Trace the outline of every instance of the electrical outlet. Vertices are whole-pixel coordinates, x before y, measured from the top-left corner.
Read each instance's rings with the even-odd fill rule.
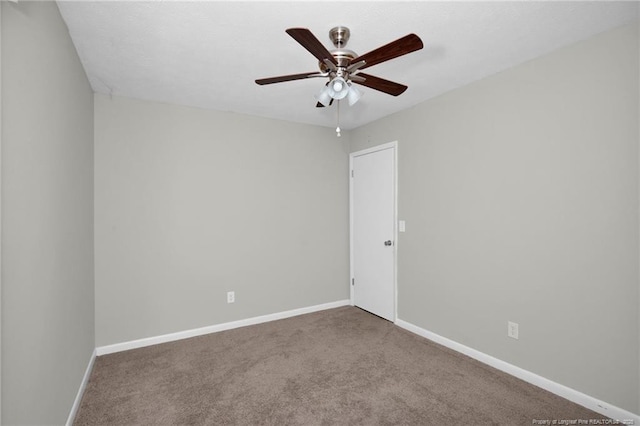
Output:
[[[230,291],[228,292],[227,293],[227,303],[234,303],[235,301],[235,293],[234,291]]]
[[[515,339],[519,339],[519,332],[518,327],[519,327],[518,323],[508,321],[508,337],[514,338]]]

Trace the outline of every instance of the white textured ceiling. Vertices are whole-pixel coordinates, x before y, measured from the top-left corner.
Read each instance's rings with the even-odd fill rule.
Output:
[[[359,85],[365,96],[351,108],[344,102],[340,109],[341,127],[351,129],[412,106],[440,94],[598,33],[638,19],[638,2],[414,2],[338,2],[316,1],[277,2],[201,1],[162,1],[142,2],[120,1],[57,1],[92,87],[96,92],[326,126],[335,126],[336,108],[316,108],[313,96],[324,86],[325,79],[307,79],[263,86],[254,83],[255,79],[317,70],[317,60],[284,31],[291,27],[308,27],[327,48],[333,49],[327,31],[338,24],[349,27],[352,35],[347,48],[363,54],[409,33],[416,33],[424,41],[424,49],[366,69],[367,73],[408,85],[410,89],[396,98]]]

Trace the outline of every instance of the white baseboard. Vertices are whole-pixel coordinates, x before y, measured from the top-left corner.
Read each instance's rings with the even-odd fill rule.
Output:
[[[92,371],[96,356],[96,350],[94,349],[90,359],[79,389],[73,404],[65,426],[72,426],[81,402],[82,398],[90,377]]]
[[[398,319],[395,324],[407,330],[479,361],[518,378],[601,414],[612,419],[627,422],[620,424],[633,424],[640,425],[640,416],[600,400],[568,387],[545,378],[474,349],[439,335],[402,320]]]
[[[178,332],[152,337],[114,344],[110,345],[97,347],[96,352],[97,356],[164,343],[232,329],[291,317],[314,312],[350,305],[350,300],[346,299],[338,301],[266,315],[235,321],[219,324]]]

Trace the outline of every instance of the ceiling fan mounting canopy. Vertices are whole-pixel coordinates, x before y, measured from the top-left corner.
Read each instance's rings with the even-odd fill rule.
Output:
[[[343,81],[350,87],[352,82],[395,96],[402,94],[407,88],[407,86],[367,74],[361,73],[362,69],[393,59],[423,48],[423,44],[420,38],[414,34],[410,34],[362,55],[358,55],[345,47],[350,37],[350,30],[343,26],[336,26],[329,31],[329,37],[336,49],[329,51],[307,28],[290,28],[285,31],[315,57],[318,59],[320,71],[287,75],[256,80],[256,84],[263,85],[295,80],[318,77],[329,77],[329,84],[335,79],[340,78],[339,84]],[[317,106],[325,106],[325,103],[318,102]],[[344,97],[338,98],[332,95],[331,99],[340,99]]]
[[[350,32],[349,28],[342,26],[338,26],[333,28],[329,31],[329,35],[330,39],[335,47],[339,49],[340,48],[345,47],[350,37]]]

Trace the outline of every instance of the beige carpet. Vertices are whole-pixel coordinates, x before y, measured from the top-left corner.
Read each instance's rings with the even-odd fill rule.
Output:
[[[182,424],[205,425],[243,424],[296,425],[444,425],[531,425],[534,419],[592,419],[605,417],[404,330],[387,321],[353,307],[343,307],[249,327],[98,357],[74,425],[167,425]]]

